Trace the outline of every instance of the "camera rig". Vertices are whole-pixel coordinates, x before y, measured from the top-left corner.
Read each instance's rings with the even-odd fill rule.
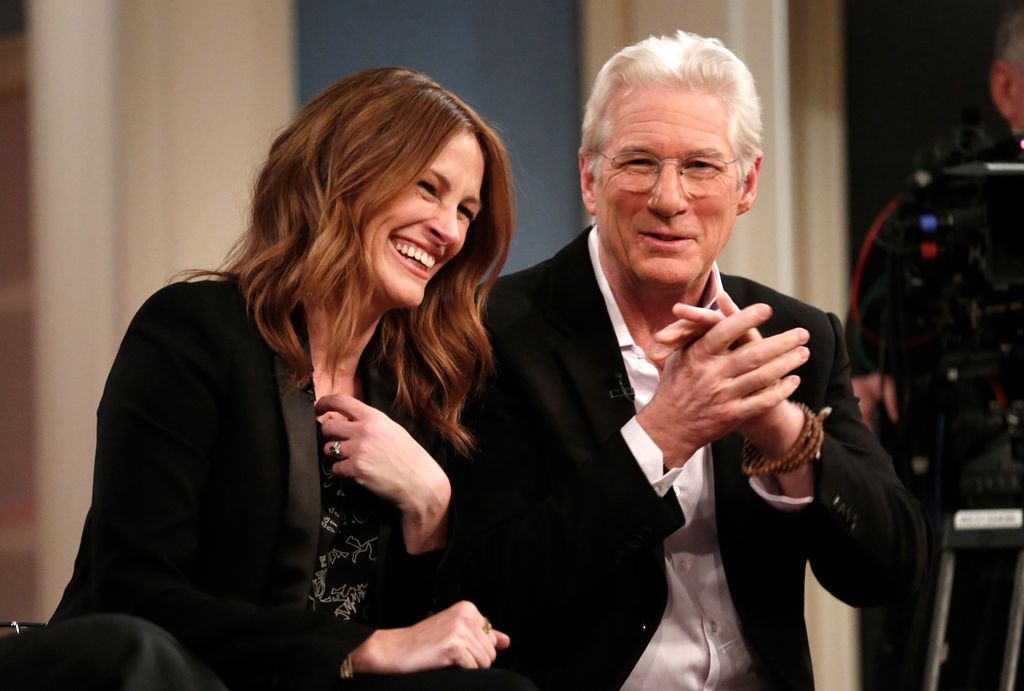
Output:
[[[964,127],[931,154],[932,164],[921,167],[912,175],[909,190],[888,204],[872,225],[858,256],[851,287],[851,356],[864,367],[891,376],[896,388],[899,419],[888,431],[886,442],[904,481],[931,509],[935,517],[964,508],[1024,507],[1024,141],[1019,135],[993,144],[979,127]]]

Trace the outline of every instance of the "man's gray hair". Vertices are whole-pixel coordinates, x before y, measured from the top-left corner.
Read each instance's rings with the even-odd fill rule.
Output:
[[[1024,1],[1016,0],[1008,5],[1001,17],[997,30],[994,45],[994,59],[1003,60],[1010,64],[1015,70],[1024,70]]]
[[[611,107],[616,98],[631,89],[668,88],[706,93],[720,100],[728,112],[729,142],[739,160],[742,181],[750,167],[761,153],[761,107],[752,75],[744,63],[718,40],[678,30],[674,36],[651,37],[622,49],[606,62],[598,74],[585,109],[582,128],[582,151],[591,158],[591,169],[596,175],[598,158],[593,154],[602,153],[612,135]]]

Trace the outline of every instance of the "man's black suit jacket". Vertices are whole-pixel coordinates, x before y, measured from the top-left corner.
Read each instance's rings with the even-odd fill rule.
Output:
[[[306,611],[320,520],[320,497],[315,415],[312,395],[300,389],[256,330],[235,282],[176,283],[159,291],[144,304],[129,326],[109,376],[99,408],[93,496],[74,572],[54,619],[94,612],[126,612],[156,622],[209,664],[231,688],[329,688],[336,682],[341,661],[372,632],[365,626],[336,620],[332,613]],[[422,618],[429,606],[435,558],[406,556],[395,512],[379,535],[375,608],[380,626],[408,625]],[[393,382],[360,363],[366,402],[390,414],[438,459],[441,450],[435,435],[417,428],[391,408]]]
[[[658,498],[622,439],[619,428],[635,414],[634,403],[618,394],[627,379],[617,341],[592,271],[585,232],[550,260],[499,281],[488,303],[488,323],[497,359],[497,372],[468,421],[480,440],[478,453],[460,469],[455,488],[458,550],[462,569],[450,581],[512,638],[512,647],[498,661],[529,675],[544,688],[616,689],[624,682],[659,624],[667,597],[661,542],[685,522],[673,493]],[[741,438],[733,433],[712,444],[718,537],[726,577],[748,645],[763,659],[775,683],[782,688],[811,689],[813,684],[803,611],[805,566],[809,560],[818,579],[833,594],[851,605],[876,605],[904,598],[923,578],[930,549],[929,518],[896,478],[890,459],[862,423],[848,381],[848,362],[837,318],[746,279],[725,276],[724,288],[740,306],[765,301],[775,310],[761,332],[773,334],[800,325],[810,330],[810,360],[797,371],[802,383],[793,397],[814,409],[833,407],[817,467],[814,503],[797,513],[777,511],[755,494],[740,471]]]

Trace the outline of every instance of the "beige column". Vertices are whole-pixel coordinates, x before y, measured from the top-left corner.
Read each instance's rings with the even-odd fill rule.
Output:
[[[790,0],[791,63],[792,69],[793,182],[797,240],[796,265],[796,295],[844,318],[849,300],[847,173],[842,6],[840,0]]]
[[[116,341],[116,194],[118,143],[116,133],[116,73],[117,0],[71,3],[60,0],[34,0],[28,4],[30,144],[33,232],[33,292],[35,327],[38,528],[39,618],[49,616],[68,577],[89,499],[94,441],[94,411]]]
[[[216,266],[244,225],[250,181],[276,130],[286,122],[295,104],[292,7],[288,0],[217,0],[99,0],[73,4],[60,0],[29,0],[31,119],[37,383],[37,467],[39,591],[39,617],[50,615],[69,576],[90,495],[95,437],[95,412],[102,386],[126,324],[143,299],[182,269]]]
[[[747,276],[823,308],[843,314],[846,288],[845,162],[840,9],[839,0],[584,0],[582,7],[582,66],[584,101],[598,69],[617,49],[651,34],[664,35],[680,29],[722,39],[752,70],[762,101],[764,159],[754,209],[738,219],[733,235],[720,261],[723,271]],[[817,687],[834,691],[853,691],[860,687],[856,612],[825,593],[808,571],[806,610]]]
[[[842,16],[841,0],[790,0],[790,33],[792,144],[794,210],[795,268],[794,295],[845,318],[848,297],[846,140]],[[832,597],[818,585],[809,571],[805,607],[817,688],[853,691],[860,688],[860,653],[857,611]]]

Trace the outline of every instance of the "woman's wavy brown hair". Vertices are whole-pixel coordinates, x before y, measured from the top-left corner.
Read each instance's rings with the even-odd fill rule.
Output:
[[[218,275],[237,279],[258,329],[271,348],[292,366],[297,384],[307,382],[312,371],[294,320],[305,309],[324,309],[332,319],[327,355],[332,370],[357,330],[359,317],[376,288],[364,229],[369,218],[412,183],[454,135],[470,131],[482,148],[485,164],[481,193],[482,209],[469,228],[463,249],[428,282],[422,303],[414,308],[389,311],[380,321],[374,363],[391,368],[397,383],[396,407],[411,416],[428,422],[461,453],[472,447],[472,438],[458,419],[468,396],[481,385],[492,366],[492,352],[481,318],[482,305],[507,256],[514,223],[514,194],[508,156],[498,136],[467,104],[426,76],[405,68],[376,68],[348,76],[317,95],[275,140],[255,185],[249,230],[235,245]]]

